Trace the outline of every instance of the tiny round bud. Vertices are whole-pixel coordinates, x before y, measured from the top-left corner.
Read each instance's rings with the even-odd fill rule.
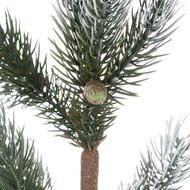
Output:
[[[86,100],[90,103],[94,105],[96,105],[103,104],[105,101],[107,97],[107,90],[104,84],[97,80],[91,79],[90,80],[90,81],[86,83],[86,86],[85,84],[83,95]]]

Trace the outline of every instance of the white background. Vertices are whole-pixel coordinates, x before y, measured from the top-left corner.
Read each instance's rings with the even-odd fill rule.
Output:
[[[150,138],[164,132],[166,121],[172,117],[176,120],[184,118],[190,111],[190,52],[190,1],[186,0],[179,0],[180,5],[184,5],[179,13],[185,15],[178,24],[179,28],[172,36],[172,41],[161,49],[165,53],[170,53],[168,56],[164,57],[162,62],[154,68],[158,71],[148,76],[151,78],[140,86],[134,89],[139,93],[140,97],[136,98],[128,98],[128,100],[124,101],[125,105],[117,113],[118,116],[111,128],[107,130],[107,139],[99,146],[100,158],[99,190],[117,190],[122,179],[124,184],[132,181],[134,174],[136,165],[139,164],[140,150],[144,151]],[[55,133],[47,131],[51,129],[55,129],[51,126],[44,126],[44,121],[34,116],[38,112],[27,109],[15,109],[17,108],[8,111],[10,117],[12,117],[12,110],[15,110],[16,120],[17,125],[21,127],[25,126],[25,134],[35,140],[35,144],[43,158],[44,164],[48,166],[50,172],[57,190],[77,190],[80,186],[80,155],[82,150],[69,145],[68,141],[58,137],[55,137]],[[47,38],[54,35],[52,29],[53,23],[50,15],[54,14],[52,3],[55,4],[55,0],[50,1],[44,0],[35,0],[31,1],[25,0],[0,0],[0,22],[4,23],[4,12],[7,8],[13,17],[16,15],[21,24],[22,30],[29,32],[32,37],[34,42],[38,40],[41,46],[42,55],[48,54],[49,65],[54,64],[54,60],[50,56],[50,51],[51,45]],[[184,135],[190,132],[190,118],[188,118],[185,123],[183,130]],[[190,179],[184,183],[184,190],[189,190]]]

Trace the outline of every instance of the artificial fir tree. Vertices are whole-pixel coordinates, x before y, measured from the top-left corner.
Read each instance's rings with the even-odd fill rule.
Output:
[[[53,17],[57,27],[55,32],[61,43],[61,45],[51,38],[50,40],[54,47],[51,52],[57,64],[48,73],[47,64],[47,58],[40,62],[40,50],[38,50],[36,56],[36,46],[32,46],[31,39],[28,34],[23,34],[17,22],[13,20],[8,12],[6,14],[6,27],[0,26],[0,81],[1,93],[8,102],[11,102],[11,107],[21,104],[25,107],[36,107],[39,111],[39,116],[45,118],[47,122],[55,127],[58,135],[64,138],[69,139],[72,144],[83,149],[81,157],[81,190],[98,190],[98,164],[99,158],[98,147],[105,138],[105,130],[109,128],[116,117],[117,104],[121,103],[121,99],[130,96],[136,96],[137,94],[127,89],[128,86],[134,85],[138,85],[146,79],[140,76],[151,72],[148,67],[159,62],[157,58],[164,55],[154,54],[159,48],[169,41],[169,37],[176,29],[172,27],[179,19],[172,20],[176,12],[177,0],[139,0],[139,6],[137,10],[130,8],[132,1],[126,0],[58,0],[55,9],[57,16]],[[171,143],[171,150],[160,153],[156,153],[161,157],[161,165],[166,156],[170,156],[169,167],[159,169],[154,163],[149,151],[147,160],[143,158],[142,164],[138,171],[138,182],[135,181],[128,189],[150,189],[154,188],[163,189],[167,189],[185,176],[186,172],[185,168],[188,163],[183,155],[186,151],[189,144],[185,142],[186,138],[178,138],[178,132],[175,132],[171,139],[169,133],[165,143]],[[185,162],[181,164],[180,168],[176,168],[183,157]],[[182,152],[177,147],[184,148]]]

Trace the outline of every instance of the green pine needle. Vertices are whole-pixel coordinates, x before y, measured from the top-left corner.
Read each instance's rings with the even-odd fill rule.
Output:
[[[7,119],[6,117],[5,110],[2,104],[0,106],[0,190],[52,190],[51,179],[50,179],[48,171],[43,169],[42,164],[42,160],[37,157],[33,142],[24,139],[23,133],[23,129],[21,130],[16,129],[14,119],[13,117],[13,121]]]

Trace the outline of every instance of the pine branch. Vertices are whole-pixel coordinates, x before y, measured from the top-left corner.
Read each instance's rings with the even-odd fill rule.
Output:
[[[105,138],[104,132],[113,122],[115,118],[114,112],[116,103],[121,103],[120,99],[130,96],[136,96],[136,93],[124,88],[124,85],[137,85],[144,80],[138,77],[151,72],[144,70],[148,67],[159,62],[155,59],[160,55],[154,55],[155,51],[164,44],[172,32],[172,25],[166,26],[175,13],[176,0],[151,0],[149,4],[144,0],[140,1],[140,8],[136,13],[132,13],[131,21],[127,18],[129,7],[131,1],[116,0],[112,1],[92,0],[88,1],[84,0],[69,0],[61,1],[57,0],[58,8],[54,8],[58,16],[53,18],[59,30],[55,31],[63,46],[58,45],[54,40],[50,39],[55,48],[52,52],[52,54],[58,64],[55,68],[56,74],[53,70],[50,76],[47,71],[47,58],[41,64],[39,49],[36,58],[33,57],[37,47],[32,48],[32,44],[28,35],[22,33],[15,20],[14,23],[9,14],[6,15],[6,31],[0,26],[0,85],[3,89],[0,93],[7,96],[7,101],[13,101],[12,106],[22,104],[25,106],[33,106],[40,110],[39,116],[44,118],[56,127],[58,132],[62,132],[61,136],[71,139],[75,145],[90,149],[94,149]],[[101,105],[92,105],[83,98],[84,86],[92,79],[100,81],[106,88],[108,93],[106,101]]]
[[[147,150],[146,158],[142,153],[141,158],[140,165],[137,169],[137,179],[130,185],[125,190],[151,190],[155,189],[160,190],[166,190],[164,189],[171,190],[178,189],[182,188],[178,184],[183,181],[189,176],[190,168],[190,156],[189,152],[190,142],[190,137],[189,135],[185,137],[180,137],[180,130],[182,126],[183,122],[178,122],[173,130],[172,128],[173,124],[171,119],[167,127],[166,134],[160,137],[159,142],[151,140],[150,146]]]
[[[118,44],[120,51],[115,62],[110,70],[107,75],[106,82],[114,86],[115,91],[116,91],[120,94],[118,87],[120,88],[121,85],[139,85],[143,81],[142,76],[153,71],[147,70],[147,68],[159,62],[158,58],[165,55],[165,54],[160,55],[155,53],[157,50],[171,40],[169,38],[176,29],[177,28],[173,28],[176,23],[180,18],[172,21],[177,11],[176,8],[178,3],[177,0],[153,0],[149,1],[145,0],[139,0],[139,8],[136,12],[132,10],[131,21],[131,25],[128,21],[125,26],[125,30],[122,34],[120,42]],[[131,93],[132,96],[136,94]]]
[[[56,132],[61,132],[61,136],[68,138],[72,141],[74,145],[91,149],[94,149],[105,137],[103,134],[105,130],[110,126],[115,117],[113,113],[116,108],[113,107],[112,101],[108,101],[106,104],[98,106],[89,105],[83,98],[81,92],[77,91],[78,89],[74,88],[66,82],[65,86],[62,86],[61,82],[54,74],[52,69],[52,76],[50,77],[47,71],[47,60],[45,59],[43,63],[40,63],[40,54],[39,50],[36,59],[34,59],[35,46],[33,49],[28,35],[22,34],[20,29],[17,25],[17,21],[13,22],[8,12],[6,16],[6,31],[0,26],[0,80],[1,94],[6,96],[7,102],[12,102],[11,107],[22,103],[24,107],[32,106],[35,107],[40,111],[38,116],[47,120],[47,123],[52,124],[57,128]]]
[[[14,23],[9,13],[6,13],[6,31],[0,25],[0,85],[1,89],[0,94],[6,96],[7,102],[11,103],[10,108],[17,105],[22,103],[24,107],[32,106],[37,107],[40,111],[39,115],[43,114],[48,121],[53,123],[59,127],[60,125],[64,124],[65,120],[66,112],[66,108],[67,102],[70,97],[71,91],[67,88],[61,87],[61,86],[58,80],[52,73],[49,77],[47,70],[47,62],[46,58],[42,64],[40,61],[40,51],[39,49],[35,59],[34,55],[36,47],[32,48],[32,42],[27,33],[23,35],[15,19]]]
[[[48,171],[43,169],[41,159],[37,158],[35,153],[34,144],[29,141],[24,139],[23,134],[23,130],[17,130],[15,126],[14,117],[13,121],[7,120],[4,107],[1,103],[0,108],[0,190],[32,190],[36,189],[41,190],[51,190],[52,188],[51,182]]]
[[[108,90],[109,94],[108,98],[118,103],[120,98],[128,96],[136,96],[137,94],[123,88],[124,85],[138,85],[147,78],[143,79],[140,77],[153,71],[147,71],[147,68],[159,62],[158,58],[165,55],[156,55],[155,52],[169,41],[169,37],[176,30],[173,27],[179,19],[170,22],[176,13],[177,0],[139,0],[139,8],[136,12],[132,10],[131,17],[128,18],[129,6],[132,1],[100,1],[102,0],[95,1],[77,0],[79,1],[70,0],[62,1],[62,5],[58,0],[58,8],[55,8],[58,17],[53,17],[58,29],[54,30],[63,45],[61,48],[54,40],[51,40],[56,49],[52,51],[53,56],[60,66],[68,72],[66,73],[55,67],[57,71],[61,74],[60,78],[66,82],[79,87],[81,92],[81,86],[84,86],[92,78],[100,80],[105,84]]]
[[[95,1],[77,0],[79,1],[70,0],[62,1],[62,5],[58,0],[57,2],[58,6],[55,10],[57,14],[57,18],[53,17],[58,29],[54,30],[63,45],[61,48],[54,40],[51,40],[55,48],[52,52],[53,56],[59,65],[68,72],[66,73],[55,67],[57,71],[61,74],[60,78],[66,82],[71,83],[75,86],[82,87],[92,78],[103,81],[107,74],[107,70],[114,64],[113,61],[120,51],[117,43],[120,39],[123,28],[126,21],[129,7],[131,1],[123,1],[119,0],[115,1],[100,1],[102,0]]]

